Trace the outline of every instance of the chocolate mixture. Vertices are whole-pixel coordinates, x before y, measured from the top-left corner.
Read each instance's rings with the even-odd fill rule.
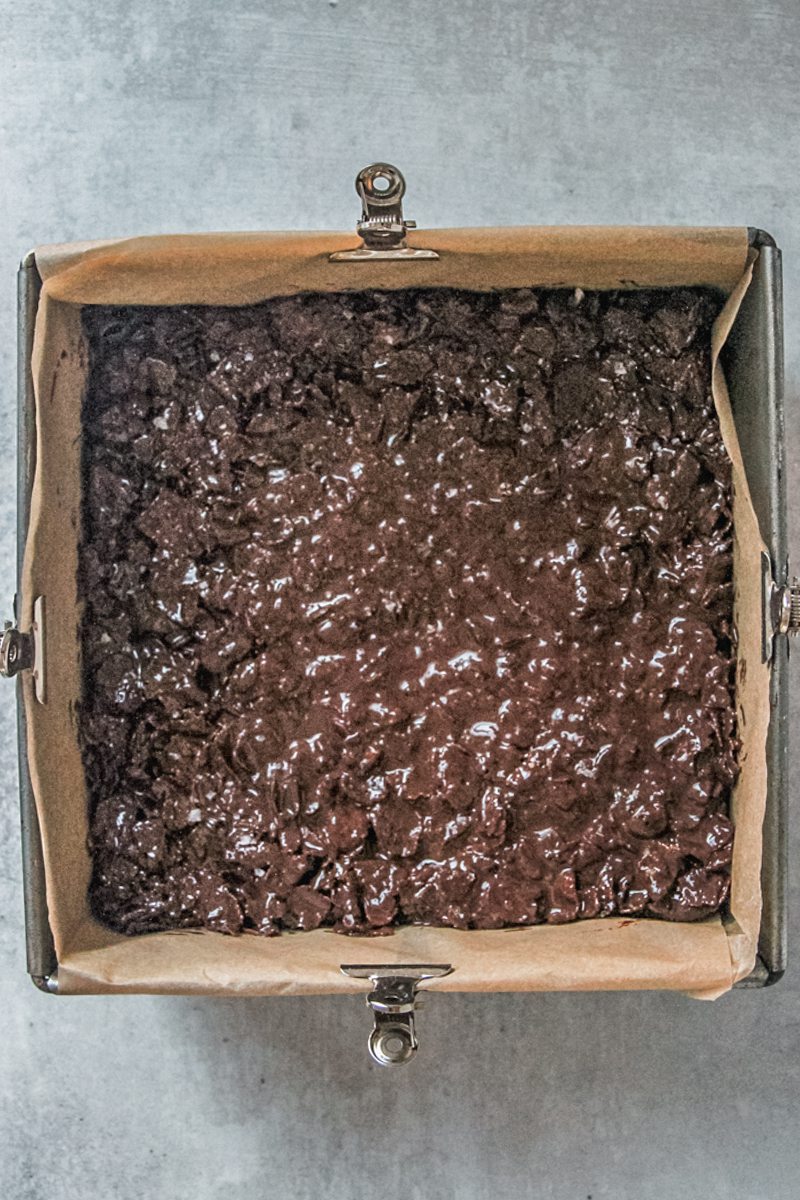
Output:
[[[730,470],[710,395],[709,334],[718,301],[700,290],[599,293],[517,290],[487,295],[439,289],[283,298],[249,308],[86,309],[91,371],[85,406],[85,502],[80,564],[84,682],[80,729],[91,804],[92,904],[98,918],[126,933],[200,926],[230,932],[332,927],[344,932],[377,931],[402,923],[488,928],[624,914],[694,921],[718,910],[727,897],[732,835],[727,803],[737,767],[733,686]]]

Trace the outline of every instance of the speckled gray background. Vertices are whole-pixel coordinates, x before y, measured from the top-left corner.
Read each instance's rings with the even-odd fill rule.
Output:
[[[785,251],[791,480],[797,487],[798,289],[800,285],[800,6],[796,0],[504,0],[286,0],[38,0],[0,0],[0,352],[5,446],[12,455],[14,410],[14,273],[21,254],[35,243],[160,231],[350,226],[355,216],[354,173],[375,158],[398,162],[409,178],[408,212],[422,224],[664,222],[759,225],[773,231]],[[143,998],[58,1000],[37,993],[25,977],[13,738],[13,688],[2,688],[0,944],[0,1197],[8,1200],[226,1200],[238,1196],[341,1200],[535,1197],[539,1200],[793,1200],[800,1192],[800,965],[770,992],[737,993],[711,1005],[659,995],[441,997],[430,1000],[421,1018],[422,1050],[411,1068],[383,1073],[365,1057],[366,1013],[356,999],[233,1001]],[[13,592],[13,466],[2,467],[0,571],[7,612]],[[800,564],[795,511],[794,562]]]

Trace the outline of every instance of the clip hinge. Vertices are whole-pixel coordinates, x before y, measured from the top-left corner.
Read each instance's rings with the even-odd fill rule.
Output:
[[[368,1040],[369,1053],[375,1062],[382,1066],[393,1066],[409,1061],[418,1049],[414,1017],[419,1004],[416,993],[424,982],[450,974],[453,968],[449,965],[439,964],[399,965],[389,964],[384,966],[362,965],[342,965],[341,971],[350,977],[370,980],[374,986],[366,998],[367,1005],[373,1012],[374,1024]]]
[[[775,588],[773,601],[774,609],[774,626],[777,633],[796,635],[800,630],[800,580],[795,576],[791,583]]]
[[[800,579],[795,576],[791,578],[791,582],[780,584],[776,583],[769,554],[762,550],[761,557],[762,600],[763,611],[762,632],[762,658],[764,662],[770,662],[773,656],[775,639],[782,635],[796,635],[800,630]]]
[[[412,248],[407,245],[406,232],[417,227],[415,222],[404,218],[402,204],[406,185],[402,173],[389,163],[375,163],[359,172],[356,178],[356,190],[362,202],[362,214],[355,230],[362,239],[361,246],[355,249],[337,252],[331,255],[331,261],[375,260],[380,259],[438,259],[438,254],[432,250]]]

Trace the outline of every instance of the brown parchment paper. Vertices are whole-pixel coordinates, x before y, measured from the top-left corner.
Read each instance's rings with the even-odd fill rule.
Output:
[[[36,702],[30,678],[23,678],[30,768],[44,844],[48,904],[59,963],[60,992],[167,992],[225,994],[319,993],[360,990],[361,985],[340,975],[339,963],[450,962],[455,972],[437,984],[443,991],[673,989],[713,998],[753,969],[760,916],[761,827],[765,800],[769,668],[761,662],[760,536],[749,495],[718,355],[751,278],[746,229],[518,228],[418,231],[408,240],[440,251],[439,261],[329,263],[330,252],[355,245],[352,234],[312,233],[197,235],[42,248],[35,254],[44,282],[37,316],[32,367],[36,397],[37,452],[30,525],[23,574],[21,628],[30,627],[34,597],[46,596],[47,702]],[[77,738],[76,707],[80,692],[79,614],[76,587],[80,502],[80,408],[88,364],[79,321],[82,304],[244,304],[298,291],[443,285],[487,290],[514,286],[636,287],[692,285],[716,286],[729,296],[713,334],[714,394],[734,473],[735,613],[739,636],[737,684],[742,770],[733,801],[736,828],[730,917],[689,925],[647,920],[589,920],[571,925],[495,931],[467,931],[406,927],[382,939],[349,938],[324,930],[267,938],[186,931],[123,938],[94,921],[88,909],[87,802]]]

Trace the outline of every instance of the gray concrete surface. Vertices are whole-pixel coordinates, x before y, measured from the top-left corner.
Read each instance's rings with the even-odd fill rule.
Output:
[[[556,222],[670,222],[761,225],[774,232],[785,251],[791,480],[797,488],[800,252],[800,8],[795,0],[539,0],[436,0],[228,0],[105,0],[0,0],[0,356],[0,401],[10,457],[14,416],[14,272],[21,253],[35,243],[158,231],[349,226],[354,218],[354,171],[378,157],[399,163],[410,181],[409,212],[422,224]],[[422,1018],[423,1049],[410,1069],[388,1073],[369,1066],[364,1049],[367,1015],[356,1000],[211,1001],[147,998],[60,1000],[37,994],[24,973],[11,687],[0,694],[5,739],[0,748],[0,1014],[0,1195],[5,1200],[220,1200],[234,1196],[364,1198],[536,1197],[545,1200],[789,1200],[800,1193],[800,962],[775,990],[732,995],[712,1005],[659,995],[445,997],[430,1001]],[[9,609],[13,588],[13,468],[0,468],[0,593]],[[796,505],[793,562],[800,564]],[[795,893],[791,929],[799,928]]]

